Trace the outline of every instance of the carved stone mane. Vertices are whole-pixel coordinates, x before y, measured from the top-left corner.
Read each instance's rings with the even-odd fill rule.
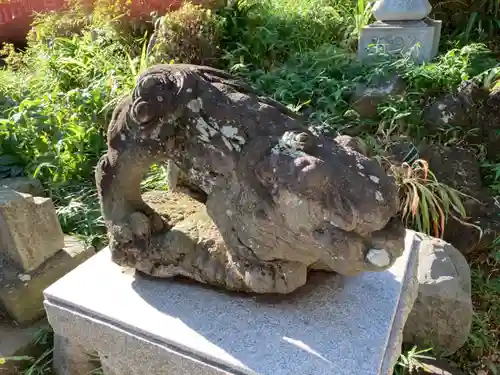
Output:
[[[186,276],[202,282],[232,290],[262,293],[289,293],[306,283],[308,269],[321,269],[349,276],[366,271],[379,271],[390,267],[401,254],[404,246],[404,228],[396,217],[398,207],[397,188],[393,179],[387,175],[379,164],[358,152],[349,137],[330,138],[313,132],[298,115],[274,100],[260,96],[249,86],[227,73],[204,66],[174,64],[153,66],[140,77],[131,96],[123,100],[114,111],[108,131],[108,150],[98,163],[96,177],[101,205],[108,232],[114,261],[158,277]],[[169,162],[169,189],[174,190],[177,185],[187,187],[207,209],[170,226],[142,199],[139,185],[144,173],[152,163]]]

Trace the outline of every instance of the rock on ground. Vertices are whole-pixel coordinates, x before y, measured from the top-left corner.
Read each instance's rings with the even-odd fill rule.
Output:
[[[478,112],[478,124],[481,128],[481,134],[483,138],[483,142],[487,145],[487,150],[490,156],[496,156],[500,145],[500,87],[489,94],[488,97]]]
[[[430,131],[439,131],[446,130],[452,127],[457,127],[461,128],[466,132],[477,127],[477,110],[489,93],[477,84],[479,83],[469,80],[461,83],[457,88],[455,92],[450,93],[438,98],[427,105],[424,111],[424,119]]]
[[[33,196],[44,196],[44,190],[39,180],[26,177],[15,177],[9,178],[0,179],[0,186],[4,186],[21,193],[29,194]]]
[[[471,288],[470,269],[464,257],[456,248],[442,240],[420,233],[421,240],[419,252],[419,267],[418,271],[419,287],[417,299],[409,316],[404,331],[404,341],[418,346],[422,348],[432,347],[435,353],[443,355],[450,355],[457,351],[466,341],[471,328],[473,309],[471,297]]]
[[[393,75],[391,76],[378,76],[374,81],[369,84],[361,83],[357,85],[355,90],[351,99],[351,108],[364,118],[377,118],[377,106],[385,100],[392,96],[402,95],[405,92],[406,88],[405,82],[397,75]]]
[[[462,134],[467,141],[473,144],[485,144],[489,157],[495,157],[500,143],[500,133],[499,135],[500,123],[500,88],[491,92],[479,82],[473,80],[469,80],[461,83],[457,89],[453,92],[437,98],[428,104],[424,111],[424,119],[430,132],[439,132],[460,129]]]

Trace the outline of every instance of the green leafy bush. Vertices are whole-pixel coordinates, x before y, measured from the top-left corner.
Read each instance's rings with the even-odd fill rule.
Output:
[[[31,29],[27,36],[28,43],[31,44],[38,42],[48,42],[48,41],[58,37],[69,37],[80,34],[84,28],[88,27],[90,23],[90,16],[78,7],[74,8],[72,7],[68,10],[61,12],[52,12],[35,16]]]
[[[168,62],[173,60],[177,63],[190,63],[204,65],[217,65],[220,50],[219,46],[221,37],[220,30],[221,19],[209,9],[187,2],[179,9],[169,13],[160,18],[156,23],[157,27],[155,34],[156,42],[152,51],[152,60],[158,62]]]
[[[35,15],[32,27],[27,36],[28,45],[34,46],[38,43],[49,43],[56,38],[80,36],[86,31],[91,31],[95,38],[101,33],[105,32],[108,39],[113,39],[114,43],[125,44],[130,48],[134,47],[137,38],[152,34],[153,28],[151,17],[142,17],[131,19],[130,14],[130,0],[93,0],[91,7],[88,0],[66,0],[65,10],[46,12]],[[134,51],[139,53],[140,48]]]
[[[136,53],[144,51],[145,39],[130,36],[123,39],[112,24],[91,22],[77,32],[46,38],[32,39],[24,52],[17,52],[10,45],[3,49],[8,54],[7,67],[0,71],[0,177],[27,175],[38,177],[48,190],[57,205],[60,219],[65,232],[81,235],[94,244],[103,240],[104,228],[95,191],[94,168],[105,149],[107,124],[116,101],[133,87],[137,74],[147,66],[143,55]],[[53,15],[46,15],[37,25],[47,25],[46,29],[55,28]]]
[[[127,60],[128,46],[114,43],[112,37],[104,31],[98,35],[86,29],[78,36],[54,38],[51,43],[35,42],[23,55],[24,67],[15,71],[11,69],[3,70],[0,91],[4,96],[4,103],[10,102],[0,109],[0,153],[11,155],[19,159],[27,174],[34,174],[45,182],[56,183],[80,180],[87,181],[92,175],[94,166],[105,146],[105,133],[112,108],[107,104],[118,97],[133,84],[129,77],[131,71]]]
[[[326,44],[349,45],[354,40],[352,36],[354,29],[355,4],[349,5],[343,0],[318,0],[314,1],[298,0],[284,0],[280,1],[266,0],[259,1],[245,0],[234,0],[218,12],[226,19],[222,47],[225,53],[223,58],[227,66],[239,65],[251,69],[255,68],[269,70],[279,66],[292,56],[298,53],[306,53],[314,50]]]

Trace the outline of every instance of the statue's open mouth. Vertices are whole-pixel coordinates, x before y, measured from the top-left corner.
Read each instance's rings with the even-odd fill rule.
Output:
[[[353,231],[346,231],[336,226],[329,222],[324,222],[319,228],[314,231],[313,236],[324,253],[328,254],[328,258],[321,259],[321,262],[338,273],[348,275],[356,274],[362,271],[380,271],[391,267],[396,260],[402,253],[404,247],[404,243],[400,236],[395,235],[405,230],[401,223],[396,219],[389,221],[385,227],[378,231],[374,232],[369,236],[363,236]],[[343,252],[341,248],[348,248],[349,251]]]

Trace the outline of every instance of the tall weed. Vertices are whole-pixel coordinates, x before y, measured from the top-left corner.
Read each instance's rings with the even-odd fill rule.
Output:
[[[500,40],[500,4],[498,0],[431,0],[434,16],[444,22],[444,35],[449,35],[454,39],[458,39],[464,43],[479,42],[489,42],[490,45],[498,47]]]
[[[227,19],[222,46],[225,53],[224,59],[228,67],[238,64],[249,67],[258,67],[267,70],[280,66],[291,56],[298,53],[306,53],[326,44],[340,44],[345,38],[346,27],[348,23],[344,17],[338,10],[335,3],[329,0],[303,1],[290,0],[276,1],[271,0],[253,1],[238,0],[227,4],[219,13]]]

